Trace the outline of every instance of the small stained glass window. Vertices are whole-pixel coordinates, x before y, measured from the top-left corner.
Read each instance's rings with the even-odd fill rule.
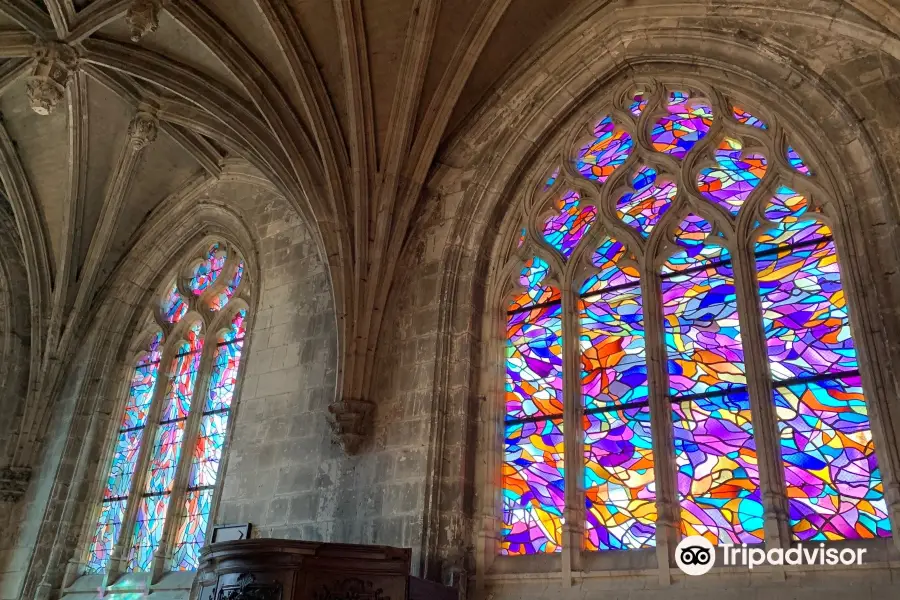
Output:
[[[633,148],[633,140],[630,134],[617,126],[611,118],[607,116],[598,122],[594,129],[595,139],[578,150],[575,163],[576,168],[580,174],[589,179],[604,183],[614,171],[625,162]]]
[[[697,142],[704,137],[711,127],[713,116],[712,108],[707,101],[699,99],[693,100],[687,92],[675,91],[670,94],[666,107],[669,114],[659,119],[652,127],[651,136],[653,147],[656,151],[664,153],[680,159],[684,158]]]
[[[229,262],[224,244],[212,244],[200,259],[190,264],[187,288],[191,293],[184,296],[174,280],[158,301],[163,329],[155,334],[136,362],[121,424],[113,444],[112,462],[86,560],[85,573],[104,573],[114,548],[124,547],[125,568],[130,572],[144,572],[152,569],[168,521],[174,533],[174,544],[169,550],[173,570],[195,570],[199,564],[199,553],[205,543],[230,414],[233,406],[246,330],[247,310],[239,305],[233,309],[247,271],[241,258]],[[205,313],[210,323],[221,323],[213,342],[207,342],[204,322],[199,315]],[[176,474],[185,469],[187,474],[187,488],[176,487]],[[143,445],[149,446],[144,460],[139,462]],[[198,302],[204,302],[210,310],[201,311]],[[186,440],[192,440],[193,448],[185,449]],[[201,399],[194,391],[205,390]]]

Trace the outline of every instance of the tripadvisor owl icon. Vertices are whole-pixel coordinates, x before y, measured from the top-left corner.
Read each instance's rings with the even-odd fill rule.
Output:
[[[675,555],[676,564],[682,572],[688,575],[697,576],[705,574],[713,567],[715,560],[715,551],[713,545],[706,538],[699,536],[688,536],[680,541],[676,548]]]

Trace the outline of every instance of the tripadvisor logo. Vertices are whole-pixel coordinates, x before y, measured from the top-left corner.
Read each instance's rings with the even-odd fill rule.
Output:
[[[740,546],[726,545],[721,546],[723,566],[745,566],[750,569],[763,565],[779,566],[788,565],[800,565],[845,566],[862,565],[863,557],[867,550],[863,548],[827,548],[821,543],[814,548],[800,544],[789,549],[775,548],[767,550],[757,547],[749,548],[746,543]],[[676,563],[680,570],[688,575],[697,576],[705,574],[714,566],[716,559],[715,549],[711,542],[700,536],[688,536],[680,541],[676,548],[675,557]]]
[[[688,575],[697,576],[707,573],[713,566],[715,562],[715,550],[711,542],[705,538],[700,536],[688,536],[680,541],[676,548],[675,557],[676,563],[680,570]]]

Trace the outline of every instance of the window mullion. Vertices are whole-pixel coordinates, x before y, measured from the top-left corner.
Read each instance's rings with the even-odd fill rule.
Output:
[[[155,552],[150,570],[154,582],[158,581],[165,572],[169,570],[173,549],[175,536],[183,519],[183,508],[186,488],[198,436],[205,401],[217,346],[214,336],[209,331],[204,340],[200,363],[195,378],[189,411],[185,425],[185,431],[178,463],[174,477],[160,542]]]
[[[562,575],[564,585],[570,585],[572,572],[581,570],[581,552],[583,547],[584,525],[583,447],[580,364],[580,326],[577,307],[578,298],[571,285],[564,285],[562,291],[563,388],[563,428],[564,450],[565,515],[562,536]]]
[[[172,374],[171,364],[176,356],[179,340],[169,340],[161,355],[151,403],[146,419],[133,475],[127,503],[121,526],[119,538],[116,542],[106,570],[105,585],[113,581],[124,572],[127,559],[127,553],[131,543],[138,507],[149,476],[148,469],[157,430],[159,426],[159,418]]]
[[[765,542],[768,547],[788,548],[791,538],[788,520],[784,474],[780,453],[778,425],[773,402],[771,380],[758,284],[755,267],[755,258],[748,248],[742,248],[736,254],[737,259],[732,263],[746,373],[747,386],[757,454],[761,496],[764,513],[764,530]]]
[[[677,468],[675,459],[672,414],[668,393],[668,376],[660,277],[655,273],[643,272],[640,279],[643,313],[651,430],[651,443],[654,460],[654,480],[656,488],[657,521],[656,526],[656,550],[661,579],[668,583],[669,579],[668,571],[673,559],[675,547],[679,540],[680,513],[677,495],[676,474]]]

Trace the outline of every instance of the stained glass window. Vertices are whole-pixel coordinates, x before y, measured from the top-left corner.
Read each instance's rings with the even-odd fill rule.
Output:
[[[561,310],[559,290],[548,283],[549,265],[536,256],[521,271],[520,282],[525,290],[510,305],[507,318],[505,450],[502,472],[503,510],[502,553],[511,555],[559,552],[561,547],[564,501],[564,472],[563,467]]]
[[[646,108],[648,102],[646,93],[643,91],[637,91],[633,96],[628,110],[636,117],[640,116]]]
[[[629,133],[617,127],[610,117],[606,117],[597,123],[594,129],[595,139],[583,147],[578,151],[575,164],[576,168],[584,177],[603,183],[607,180],[614,170],[623,164],[630,154],[633,147],[633,139]]]
[[[174,324],[178,323],[188,311],[188,305],[177,286],[177,282],[173,281],[166,294],[162,302],[162,312],[164,317],[169,323]]]
[[[726,137],[715,153],[718,168],[703,168],[698,177],[698,190],[707,198],[726,209],[732,214],[736,215],[753,190],[757,187],[766,173],[767,165],[766,157],[759,153],[743,154],[741,141]]]
[[[143,495],[139,505],[127,567],[129,571],[144,571],[148,570],[161,539],[169,501],[181,452],[185,427],[196,381],[203,344],[202,323],[197,321],[188,331],[185,340],[179,344],[172,365],[149,463]]]
[[[213,284],[221,273],[226,261],[226,252],[217,242],[210,247],[205,256],[192,270],[189,280],[189,286],[191,290],[195,295],[199,295],[211,285]]]
[[[669,114],[658,120],[653,126],[651,133],[652,144],[655,150],[681,159],[691,150],[696,143],[706,135],[712,123],[713,117],[712,109],[708,102],[701,100],[693,100],[687,92],[675,91],[670,94],[666,107]]]
[[[882,478],[877,463],[867,411],[835,247],[829,227],[816,220],[807,198],[784,186],[768,202],[764,214],[775,226],[758,241],[756,259],[766,343],[774,389],[774,400],[778,418],[791,525],[797,540],[826,540],[883,537],[890,535]]]
[[[225,439],[226,430],[236,383],[245,331],[244,327],[246,311],[242,310],[236,313],[229,328],[218,336],[212,373],[200,423],[200,430],[191,461],[183,516],[176,534],[173,570],[195,570],[199,564],[199,553],[204,544],[209,520],[213,489],[215,485]]]
[[[623,244],[607,237],[594,253],[591,263],[599,271],[583,285],[579,306],[582,395],[584,412],[585,500],[586,508],[585,547],[589,550],[629,549],[655,546],[655,490],[650,428],[642,298],[639,279],[635,267],[624,263],[626,253]]]
[[[755,448],[746,385],[743,349],[738,318],[738,306],[730,253],[712,238],[712,226],[700,217],[689,215],[675,231],[675,242],[680,249],[663,266],[661,285],[669,382],[669,396],[673,403],[673,417],[678,489],[681,504],[682,532],[686,535],[702,535],[714,543],[752,543],[762,540],[762,510]]]
[[[503,555],[548,554],[567,551],[561,532],[567,518],[582,520],[583,536],[577,551],[647,550],[657,545],[658,481],[675,483],[670,500],[678,503],[678,527],[682,536],[700,535],[716,545],[763,544],[767,525],[763,497],[784,496],[794,538],[803,542],[888,537],[891,529],[835,242],[813,201],[789,185],[811,170],[793,146],[786,146],[784,160],[764,154],[763,148],[780,148],[782,131],[743,106],[719,103],[727,94],[674,90],[659,98],[639,88],[625,96],[621,111],[596,123],[593,142],[574,149],[576,170],[594,183],[566,184],[569,174],[543,166],[558,186],[515,224],[538,223],[545,242],[563,257],[532,258],[520,271],[517,291],[506,307],[504,438],[501,473],[502,516],[499,550]],[[757,449],[759,430],[777,432],[766,452],[781,457],[785,485],[761,482]],[[688,189],[679,189],[667,170],[672,161],[653,152],[667,154],[692,166]],[[581,462],[565,463],[564,431],[579,447]],[[643,158],[622,178],[610,176],[634,154]],[[710,130],[714,112],[725,132],[697,146]],[[566,465],[583,469],[567,482],[576,489],[566,490]],[[551,273],[550,262],[562,265],[566,274]],[[631,134],[647,122],[649,136]],[[742,336],[748,326],[763,335]]]
[[[547,178],[544,184],[543,189],[545,191],[550,189],[554,185],[556,181],[559,176],[560,170],[557,166],[550,174]]]
[[[657,171],[644,165],[632,179],[633,192],[629,192],[621,196],[617,204],[617,215],[622,221],[638,230],[644,238],[648,237],[656,225],[671,205],[677,193],[677,186],[672,180],[663,180],[657,181],[658,177]]]
[[[204,544],[231,409],[233,403],[245,333],[247,309],[224,310],[235,302],[246,274],[243,260],[228,262],[226,246],[219,243],[211,245],[200,260],[188,264],[186,286],[192,293],[184,296],[175,280],[157,301],[162,310],[157,313],[166,327],[155,335],[135,367],[124,412],[113,449],[113,458],[85,564],[85,573],[102,573],[117,547],[124,555],[127,571],[146,571],[151,568],[158,550],[165,547],[166,561],[174,571],[197,569],[199,553]],[[218,323],[227,316],[214,344],[204,344],[204,321],[198,316],[198,301],[206,303],[209,323]],[[166,527],[172,528],[174,544],[169,548],[161,545]],[[210,354],[208,375],[201,372],[204,354]],[[178,484],[178,472],[185,472],[187,484]],[[167,362],[159,378],[160,361]],[[197,398],[197,389],[204,389],[203,398]],[[193,451],[186,451],[183,444],[190,443]]]
[[[769,129],[766,123],[760,119],[739,106],[733,106],[733,116],[740,123],[761,129]]]
[[[86,573],[99,573],[103,571],[113,550],[113,546],[118,539],[125,511],[131,491],[132,482],[140,448],[143,438],[158,372],[163,334],[160,330],[152,338],[145,353],[141,355],[134,370],[124,411],[113,452],[112,462],[104,491],[99,517],[90,544],[89,554],[86,563]]]
[[[592,206],[582,206],[580,202],[580,196],[576,191],[568,190],[557,202],[558,214],[551,216],[545,221],[543,234],[548,243],[567,258],[571,255],[578,243],[587,232],[596,217],[596,208]]]
[[[791,166],[799,172],[805,175],[811,175],[811,171],[805,163],[797,151],[793,147],[789,146],[786,152],[786,156]]]

